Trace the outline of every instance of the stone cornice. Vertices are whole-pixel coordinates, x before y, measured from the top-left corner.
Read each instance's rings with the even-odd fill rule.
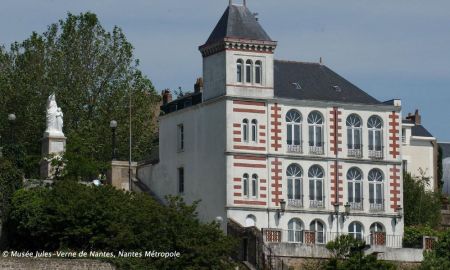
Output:
[[[277,45],[277,41],[266,41],[250,40],[234,38],[227,38],[211,44],[206,44],[199,47],[200,53],[201,51],[203,58],[213,54],[226,50],[233,50],[240,51],[253,52],[273,54]]]

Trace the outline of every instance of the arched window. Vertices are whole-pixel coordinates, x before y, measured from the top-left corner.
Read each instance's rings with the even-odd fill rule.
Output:
[[[289,206],[298,207],[302,207],[303,205],[303,196],[302,179],[303,173],[302,169],[299,165],[295,164],[290,164],[292,165],[289,165],[286,171],[288,188],[288,204]]]
[[[258,175],[254,174],[252,175],[251,188],[251,196],[253,197],[257,197],[258,181]]]
[[[313,111],[308,115],[309,135],[309,139],[310,153],[313,154],[323,154],[323,118],[321,113],[317,111]]]
[[[237,62],[236,66],[237,70],[236,79],[237,82],[242,83],[243,81],[243,61],[242,59],[238,59]]]
[[[255,62],[255,83],[260,84],[262,83],[262,62],[258,60],[258,61]]]
[[[309,182],[309,189],[310,207],[313,208],[323,208],[324,206],[323,186],[324,178],[324,172],[323,168],[318,165],[315,165],[311,166],[308,172]]]
[[[373,233],[380,232],[384,232],[384,228],[382,224],[377,222],[376,222],[372,224],[370,228],[370,232]]]
[[[375,245],[384,246],[386,243],[386,236],[384,228],[382,224],[377,222],[374,222],[370,227],[370,243],[371,245]]]
[[[291,152],[301,152],[301,136],[302,138],[301,131],[301,127],[302,117],[300,113],[296,110],[291,109],[286,115],[286,121],[287,131],[286,129],[287,137],[287,141],[288,151]]]
[[[243,176],[242,183],[243,196],[245,197],[249,197],[249,176],[248,174],[244,174]]]
[[[258,138],[257,133],[258,130],[257,125],[257,120],[253,119],[251,123],[251,128],[252,132],[251,137],[252,142],[257,142],[257,136]]]
[[[244,119],[243,121],[242,128],[242,134],[243,140],[244,142],[248,142],[249,138],[249,123],[248,119]]]
[[[363,240],[364,236],[363,227],[361,223],[357,222],[351,222],[348,228],[349,235],[350,235],[356,239],[361,240]]]
[[[360,157],[362,156],[362,123],[361,119],[358,115],[354,114],[352,114],[347,117],[346,123],[347,129],[347,143],[349,156]]]
[[[256,226],[256,218],[255,216],[250,214],[250,215],[247,216],[245,222],[245,226],[248,227],[252,227]]]
[[[369,199],[370,209],[372,210],[376,210],[380,211],[384,210],[383,195],[383,183],[384,177],[382,171],[378,169],[371,169],[373,170],[369,171],[368,177],[369,185]]]
[[[364,209],[363,208],[362,199],[363,190],[363,186],[362,179],[363,179],[361,170],[358,168],[354,167],[350,169],[349,169],[347,173],[348,187],[348,201],[350,204],[351,209],[360,210]]]
[[[310,230],[315,232],[315,243],[320,244],[324,244],[325,242],[325,228],[324,223],[318,220],[315,220],[311,222],[310,226]]]
[[[247,60],[246,63],[245,78],[246,76],[246,83],[251,83],[252,81],[252,76],[253,64],[251,60]]]
[[[369,143],[368,141],[369,147],[369,156],[375,158],[382,158],[381,151],[382,151],[383,139],[382,133],[383,127],[383,123],[380,117],[376,116],[371,116],[368,121],[367,126],[368,124],[369,138],[368,136]]]
[[[303,241],[303,224],[300,219],[294,218],[288,222],[288,241],[291,242],[297,242],[302,243]]]

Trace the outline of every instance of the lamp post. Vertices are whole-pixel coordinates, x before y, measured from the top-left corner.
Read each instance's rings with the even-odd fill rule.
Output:
[[[339,219],[341,216],[343,223],[350,214],[350,209],[351,205],[347,202],[344,206],[344,212],[340,213],[339,210],[340,203],[335,203],[333,204],[334,208],[334,212],[332,215],[332,219],[336,219],[336,223],[337,231],[336,229],[337,235],[337,239],[339,236]]]
[[[10,124],[10,143],[13,144],[15,140],[14,139],[14,126],[16,119],[16,115],[13,113],[12,113],[8,115],[8,120]]]
[[[116,139],[116,135],[117,121],[113,120],[111,121],[110,122],[110,127],[112,131],[112,159],[113,161],[117,159]]]
[[[396,211],[397,209],[397,216],[393,218],[394,224],[395,225],[397,225],[400,220],[402,219],[403,215],[403,208],[401,206],[397,206]]]
[[[277,216],[279,220],[281,218],[281,214],[285,212],[286,206],[286,201],[283,199],[281,199],[280,202],[280,209],[277,209]]]

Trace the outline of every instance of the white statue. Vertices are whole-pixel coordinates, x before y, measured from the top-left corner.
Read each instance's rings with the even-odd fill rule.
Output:
[[[56,94],[51,94],[53,95],[50,95],[47,101],[47,108],[46,119],[47,127],[45,132],[49,134],[63,134],[63,114],[61,108],[57,106],[55,95]]]

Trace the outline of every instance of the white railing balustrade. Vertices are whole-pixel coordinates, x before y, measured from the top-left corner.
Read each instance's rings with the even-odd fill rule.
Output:
[[[379,150],[369,150],[369,158],[376,159],[383,159],[383,151]]]
[[[309,146],[309,154],[318,155],[323,155],[324,153],[324,147],[322,146]]]
[[[287,147],[287,151],[291,153],[301,153],[299,154],[303,153],[302,145],[292,145],[288,144]]]

